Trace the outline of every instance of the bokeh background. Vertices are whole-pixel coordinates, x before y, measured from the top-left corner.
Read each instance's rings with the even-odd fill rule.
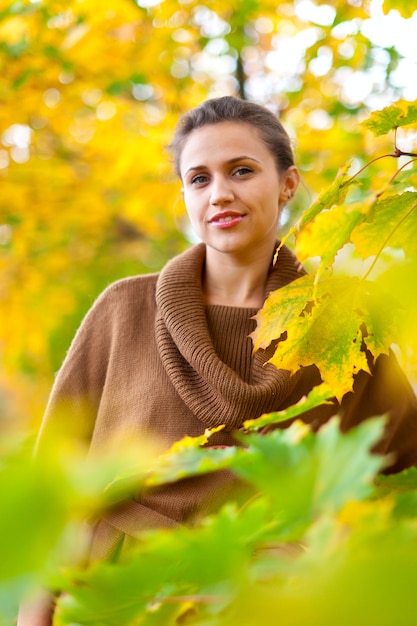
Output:
[[[282,221],[283,232],[335,176],[339,168],[350,160],[357,168],[393,147],[393,136],[376,138],[359,124],[372,112],[399,101],[417,101],[417,13],[409,0],[346,0],[277,2],[269,0],[163,0],[1,0],[0,13],[0,429],[36,428],[42,415],[50,387],[79,322],[100,291],[112,281],[127,275],[155,271],[193,241],[166,148],[179,115],[209,97],[231,94],[265,104],[278,114],[292,137],[304,184]],[[403,129],[397,138],[404,151],[416,144],[416,131]],[[394,173],[399,164],[393,160],[378,164],[378,172]],[[370,167],[364,183],[379,187]]]

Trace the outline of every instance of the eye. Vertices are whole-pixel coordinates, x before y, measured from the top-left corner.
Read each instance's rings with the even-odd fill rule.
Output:
[[[240,166],[235,170],[234,175],[238,177],[242,177],[247,175],[253,173],[254,170],[251,168],[247,166]]]
[[[206,183],[208,179],[208,176],[203,174],[199,174],[195,176],[190,181],[192,185],[201,185]]]

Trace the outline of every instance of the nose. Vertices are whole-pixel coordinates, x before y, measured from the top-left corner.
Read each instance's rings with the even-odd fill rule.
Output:
[[[222,176],[212,178],[210,201],[212,205],[221,205],[226,204],[234,200],[234,194],[232,186],[230,182],[226,177]]]

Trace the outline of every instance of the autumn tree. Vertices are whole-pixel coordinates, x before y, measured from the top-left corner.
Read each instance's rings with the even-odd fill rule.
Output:
[[[188,244],[189,233],[165,148],[178,115],[207,97],[222,94],[237,94],[271,106],[278,113],[295,139],[297,158],[304,180],[304,189],[292,206],[292,215],[284,215],[284,230],[351,157],[359,165],[387,148],[386,140],[377,140],[357,125],[367,112],[403,98],[413,100],[416,82],[402,80],[411,66],[403,49],[373,40],[369,19],[372,6],[362,1],[317,3],[306,0],[292,3],[258,2],[205,2],[99,1],[5,0],[0,11],[0,177],[0,220],[2,287],[0,294],[3,402],[36,419],[41,412],[53,372],[58,368],[79,320],[103,286],[123,275],[155,270]],[[398,9],[407,20],[402,21],[403,33],[412,23],[409,3],[386,2],[383,10]],[[369,186],[375,170],[370,169],[363,185]],[[397,163],[387,164],[382,166],[394,174]],[[406,147],[410,138],[404,133],[400,140]],[[399,14],[390,12],[390,19],[399,21]]]
[[[416,472],[390,479],[375,478],[383,462],[367,452],[383,426],[377,419],[342,438],[334,421],[316,436],[300,425],[259,438],[256,432],[273,422],[288,419],[350,389],[355,369],[366,366],[359,350],[362,340],[375,356],[393,346],[412,381],[417,381],[417,336],[414,330],[417,220],[416,174],[417,80],[408,47],[416,25],[412,4],[406,0],[385,0],[382,7],[362,0],[318,2],[227,1],[163,0],[4,0],[0,8],[0,322],[2,431],[14,436],[2,439],[0,536],[5,537],[0,568],[0,625],[10,626],[15,600],[41,580],[67,591],[58,608],[58,624],[97,624],[98,606],[102,625],[169,624],[184,620],[191,624],[275,623],[277,613],[285,623],[349,624],[360,615],[373,615],[379,624],[408,624],[414,621],[415,526]],[[304,185],[282,219],[282,235],[310,270],[309,276],[272,295],[259,315],[254,345],[262,346],[281,338],[273,362],[291,370],[316,361],[325,383],[288,411],[246,422],[245,448],[204,449],[209,434],[183,441],[161,458],[154,459],[148,451],[126,451],[125,459],[104,459],[95,467],[57,447],[34,468],[30,459],[31,442],[18,432],[38,422],[52,381],[79,321],[103,287],[121,276],[158,270],[166,260],[189,245],[192,238],[165,148],[179,115],[207,97],[232,93],[267,105],[279,115],[292,136]],[[80,519],[119,501],[133,485],[156,485],[216,469],[231,469],[254,486],[254,497],[240,509],[231,503],[196,529],[148,536],[126,562],[82,569],[74,561],[72,550]],[[323,355],[318,348],[330,330],[334,340]],[[278,542],[282,550],[271,559],[268,548]],[[294,544],[301,549],[301,558],[292,560]]]

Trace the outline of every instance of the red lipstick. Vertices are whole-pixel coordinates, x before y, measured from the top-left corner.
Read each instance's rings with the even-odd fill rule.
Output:
[[[221,229],[226,229],[235,226],[241,222],[244,216],[242,214],[232,211],[224,211],[214,215],[209,221],[210,224],[216,228]]]

